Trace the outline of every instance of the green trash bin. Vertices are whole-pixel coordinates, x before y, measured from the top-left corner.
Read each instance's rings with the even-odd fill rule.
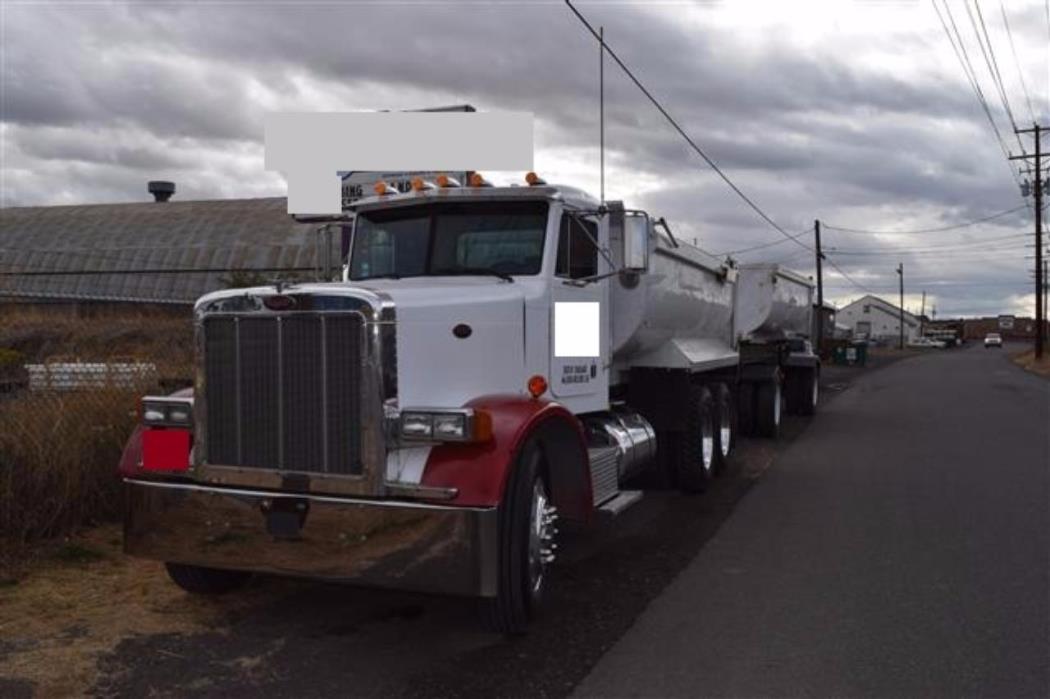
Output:
[[[846,350],[846,355],[847,363],[857,366],[865,366],[866,364],[868,349],[868,342],[853,342]]]
[[[832,351],[832,363],[838,365],[843,365],[847,364],[847,346],[840,344],[834,347]]]

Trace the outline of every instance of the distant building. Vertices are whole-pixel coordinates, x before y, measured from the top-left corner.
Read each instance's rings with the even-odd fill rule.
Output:
[[[265,282],[281,277],[313,279],[326,260],[338,267],[341,233],[318,234],[318,226],[297,223],[287,213],[286,198],[166,202],[172,191],[156,192],[157,202],[60,206],[0,208],[0,301],[127,302],[158,304],[189,304],[208,291]]]
[[[888,342],[899,341],[901,312],[899,307],[873,295],[867,295],[839,309],[836,319],[838,323],[851,329],[854,336]],[[919,317],[906,311],[903,315],[904,321],[904,333],[905,343],[919,337],[921,323]]]
[[[1035,330],[1036,324],[1034,318],[1009,315],[1001,315],[996,317],[968,318],[963,321],[963,331],[966,339],[982,339],[989,333],[999,333],[1005,340],[1033,340],[1035,336]]]

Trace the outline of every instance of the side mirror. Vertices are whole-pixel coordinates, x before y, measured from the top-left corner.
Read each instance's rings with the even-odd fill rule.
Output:
[[[624,270],[636,272],[644,272],[648,270],[649,252],[650,224],[649,216],[642,212],[632,212],[624,216],[623,227],[623,266]]]

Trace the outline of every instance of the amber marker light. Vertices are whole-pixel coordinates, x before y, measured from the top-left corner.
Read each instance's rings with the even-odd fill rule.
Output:
[[[538,398],[546,392],[548,388],[548,384],[545,378],[541,375],[534,375],[528,379],[527,388],[530,394],[534,398]]]
[[[545,180],[537,175],[535,172],[527,172],[525,179],[529,186],[541,186],[547,184]]]
[[[427,181],[421,177],[417,177],[412,180],[411,186],[413,191],[418,192],[435,189],[434,184]]]
[[[436,181],[439,188],[446,188],[461,187],[460,183],[455,179],[443,173],[437,176]]]
[[[387,183],[379,179],[374,186],[374,190],[377,195],[385,195],[392,194],[397,192],[397,190]]]
[[[470,185],[473,187],[488,187],[493,186],[489,182],[485,180],[483,176],[479,173],[476,172],[471,174],[470,179]]]

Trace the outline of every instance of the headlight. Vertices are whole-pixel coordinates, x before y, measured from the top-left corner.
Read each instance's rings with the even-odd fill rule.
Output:
[[[193,424],[192,399],[164,397],[146,397],[142,399],[141,408],[142,421],[146,426],[191,428]]]
[[[463,414],[450,414],[440,415],[434,415],[433,424],[433,429],[434,437],[438,439],[447,439],[462,440],[466,435],[466,428],[467,416]]]
[[[412,440],[438,442],[487,442],[492,436],[492,426],[491,417],[485,410],[469,409],[425,410],[406,410],[401,413],[400,422],[400,436],[405,440]]]
[[[410,413],[406,412],[401,415],[401,435],[407,438],[424,439],[432,438],[433,430],[433,416],[428,413],[414,412]]]

